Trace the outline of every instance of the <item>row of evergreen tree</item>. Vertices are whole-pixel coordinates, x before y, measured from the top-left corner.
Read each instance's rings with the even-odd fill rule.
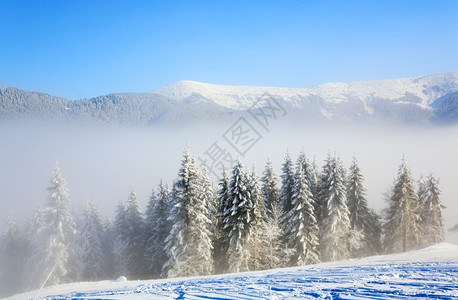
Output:
[[[444,235],[441,212],[442,207],[437,180],[431,175],[425,180],[419,180],[417,193],[408,168],[403,159],[393,186],[387,198],[388,207],[385,211],[385,221],[369,207],[365,195],[364,178],[355,158],[347,172],[338,156],[329,154],[321,171],[301,152],[295,164],[288,154],[282,166],[281,183],[274,171],[271,162],[267,163],[261,179],[254,170],[248,171],[239,160],[229,174],[224,172],[215,191],[204,167],[201,171],[187,149],[171,191],[162,181],[152,194],[145,212],[140,209],[135,191],[131,191],[127,201],[118,205],[114,222],[103,222],[96,206],[90,203],[76,218],[70,209],[66,183],[57,164],[48,189],[49,195],[46,206],[37,210],[23,230],[10,217],[5,233],[1,236],[0,253],[0,291],[5,295],[26,289],[72,281],[109,279],[124,275],[131,279],[188,276],[267,269],[290,266],[297,266],[377,254],[405,251],[422,245],[444,241]]]

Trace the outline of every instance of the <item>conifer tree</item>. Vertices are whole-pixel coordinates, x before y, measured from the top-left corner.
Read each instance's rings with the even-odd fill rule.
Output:
[[[423,222],[425,202],[427,196],[426,189],[426,184],[422,174],[420,174],[420,178],[417,182],[418,188],[417,192],[418,200],[418,209],[419,209],[418,213],[420,218],[419,223],[420,221],[419,231],[420,229],[421,240],[420,244],[422,245],[426,245],[426,240],[424,239],[425,231],[424,222]]]
[[[347,184],[347,199],[348,207],[350,214],[350,223],[351,229],[362,230],[366,227],[369,209],[365,198],[366,190],[363,185],[363,176],[361,173],[359,166],[355,157],[353,157],[353,161],[350,168],[350,172]]]
[[[295,251],[291,259],[290,265],[294,266],[298,266],[316,263],[319,262],[317,246],[318,248],[318,238],[317,236],[318,228],[314,214],[312,195],[309,187],[307,178],[303,171],[303,161],[298,161],[292,200],[293,207],[289,212],[287,216],[288,226],[291,230],[288,239],[289,247]]]
[[[102,247],[105,254],[104,259],[106,264],[103,273],[107,275],[107,279],[114,278],[116,272],[115,269],[115,265],[116,265],[114,257],[114,253],[113,248],[114,250],[115,232],[115,227],[113,223],[110,219],[106,219],[103,223],[103,234],[102,241],[103,239]]]
[[[303,172],[306,178],[312,197],[312,201],[314,205],[315,205],[317,194],[317,189],[318,181],[316,168],[315,164],[309,161],[306,154],[302,151],[299,155],[297,162],[297,164],[302,164],[302,166]]]
[[[169,277],[207,275],[213,273],[212,240],[212,233],[209,229],[211,226],[209,217],[211,208],[202,186],[202,178],[196,166],[195,160],[191,157],[187,149],[178,174],[178,180],[175,182],[173,192],[173,207],[170,216],[170,221],[172,225],[171,231],[166,241],[166,251],[168,256],[168,260],[164,265],[163,270]]]
[[[207,207],[207,217],[210,222],[208,224],[208,231],[211,233],[210,238],[213,245],[214,241],[217,234],[217,210],[216,197],[216,193],[213,187],[213,185],[209,178],[208,173],[207,167],[204,165],[201,171],[201,175],[202,195],[202,201]]]
[[[314,206],[315,216],[318,226],[320,227],[324,219],[328,216],[327,205],[327,200],[329,199],[329,195],[332,172],[333,164],[334,161],[332,157],[329,151],[324,165],[319,178],[318,183],[317,193]]]
[[[418,185],[418,191],[417,193],[419,202],[419,206],[423,206],[424,200],[425,202],[426,192],[426,184],[424,180],[423,175],[421,174],[419,179],[417,183]]]
[[[315,159],[314,160],[313,162],[309,162],[309,168],[305,170],[309,170],[306,173],[308,178],[311,185],[311,191],[314,198],[315,203],[317,202],[319,183],[319,173]]]
[[[116,212],[113,231],[113,241],[112,248],[114,267],[114,273],[116,277],[123,276],[128,276],[136,271],[133,269],[134,263],[132,254],[129,250],[129,245],[128,234],[129,236],[128,223],[126,213],[126,205],[122,202],[120,202],[117,207]]]
[[[318,173],[315,162],[310,162],[305,154],[302,150],[298,158],[297,163],[302,165],[303,172],[311,193],[311,202],[313,206],[315,219],[316,219],[318,225],[317,211],[318,201],[319,203],[318,196],[319,182]]]
[[[33,257],[30,261],[33,261],[32,272],[35,272],[39,281],[34,284],[36,286],[42,283],[48,278],[46,284],[50,285],[62,283],[70,281],[71,261],[74,257],[69,245],[74,241],[75,229],[75,223],[69,207],[68,193],[65,180],[57,163],[56,163],[54,176],[50,180],[50,185],[48,189],[49,195],[46,205],[40,213],[40,227],[37,228],[32,241]]]
[[[127,250],[130,257],[131,255],[132,261],[129,273],[124,275],[136,278],[141,278],[145,272],[144,250],[145,248],[144,232],[145,228],[143,214],[140,209],[137,198],[137,195],[133,187],[132,188],[126,204],[125,217],[127,228],[127,235],[125,236],[128,246]]]
[[[267,216],[272,219],[273,218],[278,219],[279,194],[277,185],[278,179],[272,167],[272,164],[270,160],[268,160],[265,168],[264,175],[261,180],[262,182],[262,191],[265,201],[265,205],[267,212]]]
[[[282,181],[279,198],[280,206],[280,214],[279,218],[283,233],[284,233],[284,241],[285,245],[288,241],[285,237],[291,234],[290,229],[292,229],[288,227],[288,222],[287,217],[292,208],[292,199],[294,184],[294,168],[293,163],[289,154],[287,152],[284,162],[282,166],[282,173],[281,177]]]
[[[145,274],[147,278],[151,278],[155,277],[157,278],[154,274],[153,269],[155,261],[151,259],[151,255],[155,255],[153,254],[150,248],[156,243],[149,241],[153,239],[156,232],[156,228],[152,226],[155,221],[155,207],[157,203],[158,199],[156,197],[155,190],[153,189],[150,195],[149,200],[146,207],[144,221],[144,226],[145,226],[144,230],[145,252]]]
[[[247,175],[248,186],[251,197],[254,205],[252,214],[255,222],[266,221],[267,217],[267,210],[265,204],[265,202],[260,183],[260,179],[257,174],[255,168],[253,167],[251,174]],[[256,225],[257,223],[253,224]]]
[[[277,217],[272,218],[268,218],[264,225],[262,229],[262,236],[260,248],[261,250],[259,254],[261,258],[260,269],[272,269],[276,268],[287,267],[293,252],[290,248],[285,247],[283,240],[284,234]]]
[[[82,281],[88,281],[99,280],[102,278],[106,278],[107,274],[104,274],[107,265],[104,244],[104,231],[99,211],[93,202],[86,205],[79,222],[74,245],[76,260],[76,267],[78,270],[77,280]]]
[[[382,231],[383,233],[382,227],[381,216],[377,214],[376,210],[371,209],[369,212],[369,220],[368,227],[366,231],[366,239],[369,252],[369,255],[377,255],[381,254],[383,249],[382,244]]]
[[[350,226],[349,213],[346,202],[345,174],[340,160],[336,157],[328,157],[327,165],[324,169],[325,176],[322,176],[322,188],[325,187],[327,189],[321,191],[321,205],[325,207],[323,218],[320,225],[320,252],[324,261],[334,261],[348,258],[347,240],[350,232]]]
[[[171,197],[170,192],[167,187],[162,182],[159,184],[157,197],[155,197],[154,192],[152,192],[146,213],[146,225],[147,231],[146,244],[146,259],[148,267],[148,274],[154,278],[160,278],[163,266],[167,259],[167,254],[165,251],[165,242],[171,228],[171,225],[168,219],[170,212]]]
[[[5,232],[0,237],[0,297],[5,297],[20,292],[23,287],[23,279],[25,276],[24,261],[25,263],[25,254],[24,250],[25,246],[25,242],[14,219],[12,217],[8,217],[7,226]]]
[[[409,170],[404,159],[403,159],[398,171],[398,175],[394,183],[393,189],[389,198],[389,205],[386,211],[386,222],[384,226],[385,237],[384,244],[385,248],[388,253],[395,253],[410,250],[419,245],[419,241],[421,232],[419,227],[420,221],[418,202],[418,197],[414,190],[413,184]]]
[[[260,262],[260,269],[270,269],[284,267],[288,264],[291,251],[286,247],[285,247],[283,242],[284,234],[280,225],[281,209],[279,206],[279,193],[277,185],[278,180],[277,176],[273,170],[270,160],[268,160],[265,168],[264,175],[261,180],[262,182],[262,192],[265,204],[266,216],[266,220],[258,230],[261,232],[262,237],[260,240],[260,244],[258,256],[262,258]]]
[[[43,209],[42,207],[37,207],[34,211],[32,215],[28,220],[26,224],[24,241],[25,239],[25,262],[24,269],[28,270],[25,275],[23,287],[26,290],[36,289],[43,280],[41,272],[39,272],[40,261],[40,253],[35,245],[36,240],[38,236],[38,232],[43,225],[43,217],[42,213]]]
[[[252,232],[248,247],[250,252],[249,269],[254,271],[263,269],[264,262],[263,243],[262,243],[266,229],[267,215],[265,205],[265,201],[263,197],[258,177],[254,168],[251,174],[247,176],[248,186],[248,190],[253,204],[251,223]]]
[[[281,174],[282,184],[279,197],[280,201],[280,204],[283,211],[286,214],[291,210],[292,206],[292,198],[294,183],[294,168],[293,163],[289,154],[287,152],[284,162],[282,166],[282,176]]]
[[[143,234],[144,230],[144,224],[143,215],[139,207],[135,190],[132,188],[126,203],[119,203],[116,214],[114,233],[115,234],[113,248],[115,264],[115,271],[117,276],[124,276],[137,279],[142,277],[145,271],[144,254],[145,243]]]
[[[225,215],[224,224],[225,231],[228,231],[228,239],[229,243],[226,255],[227,261],[228,271],[233,273],[250,270],[248,264],[250,257],[248,246],[253,229],[252,226],[252,221],[254,205],[249,190],[249,183],[242,163],[238,160],[233,169],[229,188],[230,200],[231,206],[227,206],[227,211],[223,214]]]
[[[353,236],[359,236],[361,239],[354,241],[357,242],[350,246],[351,250],[349,254],[353,257],[362,257],[370,254],[369,247],[371,232],[371,215],[365,195],[366,195],[366,190],[363,185],[364,178],[359,167],[356,157],[353,157],[353,161],[350,167],[350,173],[347,182],[347,204],[349,212],[350,224],[350,228],[353,232]]]
[[[230,182],[228,177],[226,171],[223,171],[222,177],[218,183],[219,189],[216,193],[217,199],[216,201],[217,205],[217,233],[214,238],[214,253],[215,271],[217,274],[225,272],[228,269],[226,255],[229,244],[229,238],[230,228],[225,226],[225,220],[230,216],[231,212],[232,202],[230,197],[229,188],[230,190],[229,184]]]
[[[440,196],[439,181],[430,174],[424,186],[424,192],[422,193],[421,212],[420,218],[423,231],[422,241],[424,245],[442,242],[445,240],[445,235],[443,225],[443,219],[441,209],[445,208],[441,201]]]

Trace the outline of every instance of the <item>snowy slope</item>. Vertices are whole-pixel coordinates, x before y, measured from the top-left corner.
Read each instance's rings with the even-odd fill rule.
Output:
[[[253,102],[266,92],[275,97],[280,98],[296,106],[301,106],[302,98],[317,97],[324,99],[328,103],[337,103],[346,102],[352,99],[358,99],[363,102],[368,113],[372,113],[373,109],[370,104],[370,100],[377,98],[390,100],[399,103],[410,103],[415,102],[419,107],[428,108],[432,102],[448,93],[458,90],[458,72],[448,72],[412,78],[408,78],[372,81],[341,83],[328,83],[309,88],[290,88],[268,87],[216,85],[192,81],[182,81],[154,90],[153,93],[162,95],[177,100],[188,101],[196,101],[200,97],[214,102],[224,107],[241,110],[249,108]]]
[[[39,295],[43,299],[179,299],[307,299],[313,298],[342,299],[359,299],[363,298],[378,299],[394,298],[399,299],[409,299],[414,297],[446,299],[458,298],[458,246],[446,243],[442,243],[420,249],[399,254],[379,256],[293,268],[273,270],[259,272],[221,275],[184,279],[141,281],[78,283],[49,287],[42,290]],[[37,291],[15,296],[9,299],[26,299],[33,298]]]

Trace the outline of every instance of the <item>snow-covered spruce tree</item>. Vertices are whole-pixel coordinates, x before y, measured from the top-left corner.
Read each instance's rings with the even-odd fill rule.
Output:
[[[302,168],[308,185],[312,196],[311,201],[314,208],[314,214],[318,224],[318,220],[316,214],[316,209],[318,201],[318,189],[319,181],[317,168],[315,162],[310,162],[306,156],[305,152],[301,152],[297,160],[297,164],[302,164]]]
[[[298,158],[297,163],[303,164],[302,165],[303,172],[306,177],[307,183],[309,187],[312,196],[313,204],[315,205],[317,194],[317,185],[318,183],[317,172],[315,164],[309,161],[305,152],[301,151]]]
[[[282,184],[279,197],[281,207],[284,213],[286,214],[291,210],[292,206],[292,198],[294,182],[294,166],[291,157],[287,152],[284,162],[282,166],[282,172],[281,176]]]
[[[376,210],[371,209],[369,212],[369,221],[368,225],[366,239],[369,252],[369,255],[377,255],[381,254],[383,250],[382,243],[382,231],[383,233],[382,227],[381,216],[377,214]]]
[[[139,206],[136,191],[132,188],[127,201],[125,213],[126,231],[125,239],[127,242],[128,248],[127,246],[128,255],[131,256],[132,260],[129,273],[124,275],[134,278],[140,278],[144,276],[145,271],[145,257],[144,253],[145,245],[144,233],[145,227],[143,216]]]
[[[279,196],[279,192],[277,184],[278,180],[277,176],[272,168],[272,164],[270,160],[268,160],[264,171],[264,175],[261,180],[262,182],[262,192],[264,197],[266,210],[267,210],[267,214],[268,218],[273,219],[278,219]]]
[[[267,211],[266,213],[265,201],[262,194],[259,177],[257,175],[253,167],[252,174],[247,175],[248,185],[248,190],[252,200],[253,206],[251,222],[252,232],[248,247],[250,252],[249,269],[253,271],[264,269],[265,262],[264,261],[265,257],[263,241],[265,237],[266,231]]]
[[[214,268],[212,253],[212,232],[210,232],[211,222],[209,218],[210,210],[210,206],[205,195],[205,190],[202,186],[202,178],[194,160],[186,149],[181,167],[178,173],[178,178],[174,185],[172,195],[173,206],[169,219],[172,225],[171,231],[166,240],[166,250],[168,259],[163,268],[163,272],[169,277],[206,275],[212,273]]]
[[[215,236],[213,245],[214,249],[214,254],[213,252],[215,267],[215,273],[219,274],[224,272],[228,269],[227,264],[227,260],[225,256],[229,245],[229,235],[230,231],[229,227],[224,227],[225,223],[225,219],[231,214],[232,199],[230,199],[229,186],[229,179],[226,172],[224,170],[222,176],[218,184],[219,189],[216,193],[217,199],[216,201],[217,205],[217,225],[216,223],[217,232]]]
[[[201,171],[201,183],[203,191],[202,198],[203,203],[206,203],[207,209],[207,216],[210,222],[208,224],[208,229],[211,234],[212,245],[214,244],[215,238],[217,234],[217,214],[216,193],[214,189],[213,185],[209,178],[208,173],[207,167],[204,165]],[[213,250],[213,245],[212,248]]]
[[[55,174],[50,180],[50,185],[48,189],[49,194],[47,202],[40,214],[40,227],[37,229],[32,241],[32,248],[34,249],[33,258],[34,268],[32,272],[36,272],[39,282],[35,282],[34,286],[39,286],[49,276],[46,285],[60,284],[70,280],[69,275],[72,267],[69,262],[74,258],[71,249],[70,244],[74,242],[75,228],[75,223],[69,207],[68,192],[66,186],[66,182],[63,177],[57,162],[55,169]]]
[[[254,205],[249,190],[249,182],[248,177],[245,172],[243,164],[238,160],[233,169],[229,187],[230,201],[232,205],[228,206],[225,213],[224,226],[229,242],[226,254],[228,272],[234,273],[249,270],[248,263],[250,259],[249,248],[249,244],[253,229],[252,227],[253,209]]]
[[[389,198],[389,205],[386,211],[386,221],[384,225],[384,246],[387,253],[395,253],[410,250],[418,246],[421,233],[419,228],[420,220],[418,202],[418,197],[414,190],[413,182],[408,168],[404,159],[403,159],[398,171],[398,175],[394,183],[393,189]]]
[[[157,204],[157,200],[156,195],[154,189],[153,189],[150,195],[148,203],[145,212],[144,220],[144,224],[145,228],[144,228],[145,252],[145,276],[148,278],[159,278],[154,275],[152,270],[154,266],[155,261],[151,259],[151,255],[155,255],[153,254],[150,248],[152,245],[157,244],[152,240],[156,232],[156,228],[152,227],[155,220],[155,205]]]
[[[113,255],[114,255],[115,271],[116,276],[126,276],[133,279],[142,277],[145,271],[144,268],[145,264],[144,255],[145,242],[143,233],[144,231],[144,222],[142,213],[139,207],[135,190],[132,188],[126,203],[120,203],[117,209],[114,228]]]
[[[126,214],[126,206],[122,201],[117,205],[116,214],[114,222],[112,246],[113,262],[114,264],[113,269],[115,277],[123,276],[127,276],[133,272],[132,266],[134,265],[132,254],[128,250],[128,233],[129,235],[128,224]]]
[[[94,203],[88,203],[79,219],[77,231],[73,248],[75,252],[75,257],[77,273],[77,281],[88,281],[99,280],[103,278],[107,278],[107,274],[104,273],[106,269],[107,263],[105,259],[106,255],[104,245],[104,229],[101,220],[100,214]]]
[[[288,222],[287,217],[289,212],[292,208],[292,199],[294,183],[294,168],[293,163],[289,154],[287,152],[284,162],[282,166],[281,183],[281,187],[279,197],[279,219],[280,225],[284,234],[284,240],[285,246],[288,242],[286,238],[291,232],[288,226]]]
[[[430,174],[424,186],[424,193],[422,194],[422,198],[420,212],[421,212],[420,216],[422,232],[422,244],[425,245],[442,242],[445,240],[445,235],[443,225],[443,219],[441,209],[445,208],[442,203],[440,198],[439,181]]]
[[[12,295],[21,291],[23,287],[23,280],[25,276],[24,261],[25,263],[25,242],[21,233],[20,232],[15,220],[11,217],[8,217],[7,226],[5,232],[0,237],[0,297],[4,297]]]
[[[285,247],[283,240],[284,236],[283,231],[281,228],[278,218],[268,218],[264,225],[261,242],[261,252],[260,254],[262,258],[261,263],[261,269],[272,269],[276,268],[287,267],[293,252],[290,248]]]
[[[108,279],[115,278],[116,273],[115,268],[116,264],[115,262],[113,248],[114,250],[115,232],[115,227],[113,223],[110,219],[106,219],[103,223],[103,235],[102,239],[103,241],[102,246],[104,255],[104,259],[106,263],[104,269],[102,273],[106,275]]]
[[[315,158],[313,162],[309,162],[310,170],[306,172],[308,178],[311,185],[311,190],[312,194],[314,197],[315,202],[317,201],[318,193],[319,182],[320,178],[319,177],[319,173],[317,165],[315,160]],[[315,180],[315,182],[313,185],[313,180]]]
[[[23,289],[26,290],[36,289],[43,280],[41,272],[38,271],[40,266],[39,261],[40,258],[38,249],[36,249],[34,244],[37,237],[39,229],[43,227],[43,222],[42,207],[37,207],[39,208],[35,209],[31,217],[27,221],[24,233],[25,249],[24,247],[25,256],[24,268],[26,271],[23,285]]]
[[[426,184],[422,174],[420,174],[420,178],[417,182],[418,188],[417,192],[418,200],[418,209],[419,209],[418,213],[420,217],[420,226],[419,226],[421,238],[420,239],[420,245],[427,245],[426,241],[423,237],[425,233],[425,229],[423,219],[422,221],[423,215],[424,206],[426,195]]]
[[[170,192],[167,187],[162,182],[159,184],[157,197],[152,193],[146,212],[146,228],[145,233],[147,234],[146,239],[147,241],[145,254],[148,268],[148,276],[154,278],[158,278],[161,276],[162,268],[167,259],[167,254],[165,251],[165,241],[170,231],[171,227],[170,223],[168,219],[170,212],[171,197]]]
[[[350,215],[349,214],[350,222],[351,236],[355,237],[353,245],[350,244],[350,257],[363,257],[371,254],[369,245],[369,241],[372,229],[370,224],[371,216],[367,201],[365,197],[366,193],[363,183],[364,179],[357,161],[356,157],[353,157],[353,161],[350,167],[350,172],[347,181],[347,204]]]
[[[264,201],[264,207],[260,206],[259,211],[265,210],[265,217],[263,217],[264,221],[256,225],[256,233],[253,239],[257,240],[257,252],[255,256],[257,260],[255,269],[269,269],[287,266],[290,251],[284,246],[282,239],[284,235],[280,225],[279,219],[280,217],[278,197],[279,197],[279,193],[277,185],[277,177],[273,170],[270,160],[267,160],[263,178],[261,178],[262,184],[261,190]],[[257,177],[256,175],[252,175],[252,179]],[[254,199],[259,199],[256,195]],[[255,190],[255,196],[257,193]]]
[[[417,183],[418,187],[418,192],[417,192],[419,203],[420,207],[424,201],[424,199],[426,196],[426,184],[424,180],[424,178],[422,174],[420,174],[420,177]]]
[[[290,232],[288,236],[288,247],[294,251],[290,262],[290,266],[300,266],[317,263],[319,262],[318,243],[318,238],[316,234],[318,233],[318,228],[314,214],[312,195],[309,187],[307,178],[303,171],[303,165],[302,161],[298,161],[296,174],[295,175],[295,182],[293,190],[292,202],[293,206],[287,215],[288,225]]]
[[[329,194],[332,172],[332,168],[334,161],[334,159],[329,151],[328,154],[319,177],[316,196],[314,205],[315,217],[317,221],[318,226],[320,227],[324,219],[328,215],[327,208],[327,201],[329,198]]]
[[[342,165],[338,157],[328,157],[327,167],[325,167],[325,176],[322,176],[322,188],[325,187],[327,191],[320,191],[322,204],[326,208],[324,217],[319,225],[320,231],[320,252],[323,261],[334,261],[348,258],[348,250],[347,241],[350,231],[350,227],[349,212],[346,203],[345,172]]]

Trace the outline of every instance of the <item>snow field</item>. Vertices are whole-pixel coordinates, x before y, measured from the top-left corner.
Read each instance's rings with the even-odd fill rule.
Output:
[[[447,243],[441,243],[435,245],[399,254],[378,256],[285,269],[279,269],[266,271],[187,278],[181,278],[161,280],[120,282],[112,281],[67,284],[45,288],[39,294],[40,299],[311,299],[315,298],[334,299],[410,299],[415,298],[458,299],[458,246]],[[7,299],[33,299],[37,291],[14,296]]]

